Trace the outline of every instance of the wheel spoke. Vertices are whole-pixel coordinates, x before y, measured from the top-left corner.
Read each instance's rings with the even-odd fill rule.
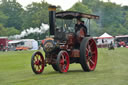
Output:
[[[60,64],[64,64],[64,61],[62,60],[60,60]]]
[[[62,55],[62,60],[64,60],[64,55],[62,53],[61,57]]]
[[[36,71],[38,71],[38,66],[36,66]]]
[[[63,72],[64,69],[64,65],[62,64],[60,64],[60,67]]]
[[[38,65],[38,70],[40,70],[40,65]]]
[[[61,58],[62,58],[60,61],[61,64],[64,64],[65,58],[64,60],[64,56],[65,55],[61,54]]]
[[[92,47],[93,43],[92,41],[90,44],[90,47]]]
[[[89,52],[89,42],[87,45],[88,50]]]
[[[86,49],[87,53],[89,50],[87,47]]]
[[[91,48],[89,44],[88,48],[90,52],[91,50]]]
[[[91,56],[89,56],[88,61],[91,61],[89,60],[93,57]]]
[[[39,60],[38,57],[38,55],[36,55],[37,62]]]
[[[35,58],[33,61],[34,65],[36,62]]]
[[[34,64],[37,65],[37,61],[34,61]]]
[[[94,65],[95,64],[93,60],[90,59],[89,61]]]
[[[89,49],[87,47],[86,50],[85,55],[88,56]]]

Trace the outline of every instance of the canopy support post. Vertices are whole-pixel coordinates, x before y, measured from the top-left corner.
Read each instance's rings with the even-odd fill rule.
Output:
[[[88,35],[90,35],[90,18],[89,20],[89,26],[87,27],[89,27],[88,31]]]

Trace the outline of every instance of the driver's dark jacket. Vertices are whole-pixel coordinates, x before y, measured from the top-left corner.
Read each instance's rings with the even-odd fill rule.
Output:
[[[85,25],[81,24],[75,24],[75,33],[81,29],[82,28],[84,28],[86,33],[87,33],[87,27]]]

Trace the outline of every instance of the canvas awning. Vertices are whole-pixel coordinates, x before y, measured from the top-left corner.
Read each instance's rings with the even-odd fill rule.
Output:
[[[117,38],[128,37],[128,35],[121,35],[119,36],[114,36]]]

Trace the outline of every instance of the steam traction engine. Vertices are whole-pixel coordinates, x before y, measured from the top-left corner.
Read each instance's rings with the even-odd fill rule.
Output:
[[[77,12],[69,11],[60,12],[56,13],[56,7],[54,6],[50,6],[49,9],[49,15],[50,33],[50,37],[49,39],[48,37],[44,43],[45,58],[44,57],[41,52],[38,51],[33,54],[32,56],[31,63],[32,69],[35,74],[39,74],[43,72],[44,68],[46,65],[47,64],[51,65],[55,71],[57,71],[61,73],[63,73],[67,72],[69,68],[69,64],[76,63],[80,63],[84,71],[92,71],[95,69],[97,62],[97,47],[95,42],[93,38],[89,37],[85,32],[84,28],[81,27],[79,31],[77,33],[73,32],[65,32],[63,29],[59,30],[56,28],[55,27],[55,21],[57,18],[62,19],[66,19],[70,20],[80,18],[86,18],[90,20],[91,19],[98,19],[99,17],[95,15],[86,14]]]

